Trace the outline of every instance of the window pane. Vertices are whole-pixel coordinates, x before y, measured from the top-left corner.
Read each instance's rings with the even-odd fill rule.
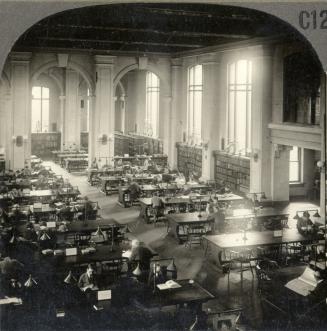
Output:
[[[299,174],[299,163],[297,162],[290,162],[290,170],[289,181],[291,182],[300,181]]]
[[[41,100],[32,100],[31,119],[31,123],[32,129],[31,127],[32,132],[40,132],[41,130]]]
[[[240,84],[246,84],[247,82],[247,70],[248,72],[247,65],[247,60],[241,60],[237,62],[237,83]]]
[[[234,84],[235,82],[235,63],[233,63],[229,65],[229,82],[230,84]]]
[[[233,91],[232,90],[229,94],[229,102],[228,121],[228,138],[229,142],[233,142],[235,138],[234,135],[234,127],[235,119],[234,114],[235,104],[234,99],[235,101],[235,92]]]
[[[42,132],[49,132],[49,100],[42,100]]]
[[[298,147],[294,146],[292,150],[290,152],[290,161],[299,161],[298,154],[299,154],[298,151]]]
[[[32,98],[37,99],[35,98],[40,99],[41,97],[41,87],[36,86],[32,88]]]
[[[238,91],[236,95],[236,118],[237,146],[238,144],[237,149],[239,150],[243,150],[243,153],[246,146],[246,122],[247,124],[246,117],[246,92],[244,92]]]
[[[49,99],[49,88],[42,87],[42,99]]]

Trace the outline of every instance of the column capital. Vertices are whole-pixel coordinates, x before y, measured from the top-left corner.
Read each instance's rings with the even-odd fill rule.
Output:
[[[9,56],[11,63],[24,63],[28,64],[30,62],[32,55],[32,53],[30,52],[11,52]]]
[[[179,58],[175,58],[171,59],[171,67],[174,68],[180,68],[182,65],[182,60]]]
[[[95,55],[94,57],[96,66],[101,67],[105,67],[112,68],[115,62],[116,56],[102,55]]]
[[[221,55],[222,54],[214,52],[216,53],[212,53],[202,54],[204,55],[200,56],[200,60],[199,63],[201,63],[203,65],[216,65],[220,63],[221,61]]]

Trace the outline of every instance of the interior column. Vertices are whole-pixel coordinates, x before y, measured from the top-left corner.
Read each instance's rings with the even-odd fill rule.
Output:
[[[11,161],[10,168],[14,170],[24,168],[25,162],[29,163],[31,154],[31,93],[29,81],[30,79],[29,74],[29,65],[31,57],[31,53],[23,52],[15,52],[10,54],[11,68],[12,104],[12,114],[11,123],[8,123],[8,127],[11,128],[10,136],[12,137],[11,150]]]
[[[65,124],[64,126],[65,120],[65,99],[66,99],[65,95],[61,95],[59,96],[60,106],[60,116],[61,120],[60,124],[61,140],[61,151],[65,150],[64,149],[65,133]]]
[[[113,70],[115,57],[98,55],[100,56],[95,56],[96,68],[96,95],[95,106],[94,127],[97,137],[97,141],[95,144],[95,149],[94,154],[98,159],[101,158],[103,164],[104,163],[108,162],[109,164],[113,162],[114,150],[114,140],[115,112],[114,101],[113,84],[114,74]]]
[[[177,155],[176,142],[182,141],[183,137],[183,131],[180,125],[181,120],[180,115],[181,110],[182,80],[182,67],[180,59],[172,59],[171,70],[172,97],[171,103],[170,116],[171,120],[170,125],[170,134],[169,132],[170,140],[168,150],[168,156],[169,164],[171,168],[177,168]]]
[[[251,146],[250,175],[250,192],[265,192],[268,199],[271,198],[271,147],[269,135],[270,135],[268,125],[271,121],[272,103],[272,49],[269,47],[263,47],[262,54],[253,59],[252,68],[252,103],[251,126],[252,135],[251,136]]]
[[[65,131],[64,136],[64,143],[66,148],[79,148],[80,144],[80,116],[79,97],[78,93],[79,83],[79,75],[75,70],[66,69],[66,98],[64,122]]]
[[[212,152],[219,149],[219,131],[217,128],[217,123],[219,123],[219,112],[217,108],[218,101],[219,79],[220,75],[219,68],[220,61],[214,56],[210,56],[203,64],[203,88],[202,111],[202,140],[203,144],[202,165],[202,177],[207,180],[214,178],[214,165],[215,159],[212,155]]]

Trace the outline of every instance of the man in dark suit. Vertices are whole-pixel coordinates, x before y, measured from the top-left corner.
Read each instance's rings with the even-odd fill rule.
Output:
[[[92,290],[96,290],[98,289],[97,284],[94,273],[94,269],[93,269],[92,265],[88,265],[86,272],[81,275],[78,282],[78,287],[83,291]]]

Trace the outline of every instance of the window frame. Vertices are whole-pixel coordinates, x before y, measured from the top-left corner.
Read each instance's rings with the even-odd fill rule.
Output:
[[[146,102],[145,125],[145,135],[152,136],[156,138],[159,136],[159,122],[160,100],[160,78],[154,73],[150,71],[146,71]],[[153,102],[153,97],[155,97],[156,107],[154,107]],[[155,82],[152,80],[155,78]],[[156,114],[153,113],[156,112]]]
[[[252,147],[252,139],[251,135],[252,125],[252,100],[253,84],[252,80],[253,76],[253,61],[250,59],[239,59],[235,61],[227,64],[227,99],[226,124],[227,140],[228,144],[233,146],[233,152],[242,154],[243,156],[247,156]],[[240,92],[245,93],[245,112],[246,110],[245,118],[246,122],[244,147],[240,148],[237,138],[238,137],[237,130],[238,125],[237,122],[237,99]],[[246,76],[243,82],[239,82],[238,71],[238,67],[242,61],[246,61]],[[231,78],[232,66],[234,66],[233,72],[233,76]],[[233,105],[233,109],[231,109],[231,105]]]
[[[31,109],[31,133],[40,133],[51,132],[50,129],[50,89],[49,87],[36,85],[32,87]],[[38,131],[33,129],[36,129],[32,127],[33,109],[33,100],[37,100],[40,101],[39,109],[40,113],[40,130]],[[43,112],[45,111],[43,107],[44,107],[43,101],[48,101],[48,111],[49,115],[48,120],[48,130],[46,131],[44,130],[43,125],[43,116],[44,116]],[[40,88],[40,97],[34,97],[33,90],[35,88]],[[43,97],[44,93],[44,89],[48,89],[48,97]]]
[[[194,144],[200,143],[202,139],[202,120],[203,82],[203,64],[196,64],[188,68],[187,85],[187,126],[188,138],[192,140]],[[197,80],[195,73],[197,68],[201,68],[201,79]],[[201,100],[199,108],[195,106],[197,97]],[[195,123],[198,122],[199,132],[197,131]]]
[[[292,146],[298,149],[297,158],[297,160],[293,161],[292,162],[290,158],[289,160],[289,184],[291,185],[302,184],[303,182],[303,148],[296,146]],[[290,179],[291,163],[297,163],[298,165],[298,170],[297,179],[291,181]],[[290,152],[291,154],[291,151]]]

